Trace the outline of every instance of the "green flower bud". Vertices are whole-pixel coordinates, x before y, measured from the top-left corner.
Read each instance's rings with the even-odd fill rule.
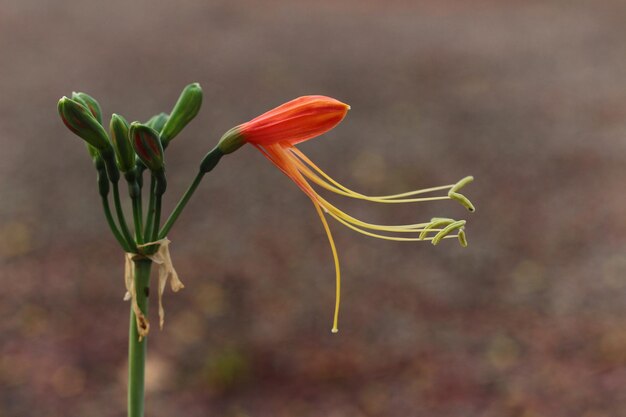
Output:
[[[166,113],[161,113],[159,114],[154,116],[148,120],[148,121],[144,124],[152,128],[156,131],[160,133],[162,130],[165,124],[169,118],[169,115]]]
[[[184,88],[180,96],[161,132],[161,137],[165,147],[199,112],[202,102],[202,89],[198,83],[193,83]]]
[[[87,108],[78,102],[63,96],[58,103],[58,111],[61,118],[66,127],[102,153],[109,151],[111,147],[108,138],[106,131],[102,127]]]
[[[98,102],[92,97],[85,93],[79,92],[72,92],[72,99],[78,102],[87,108],[100,124],[102,124],[102,114],[100,106]]]
[[[130,141],[128,132],[129,128],[128,122],[121,116],[114,113],[111,118],[110,125],[110,137],[116,157],[117,164],[120,170],[125,173],[135,168],[135,153],[131,144]]]
[[[155,130],[145,125],[143,125],[137,122],[133,122],[130,126],[129,132],[129,136],[136,154],[145,165],[149,169],[153,172],[158,172],[163,171],[164,167],[163,149],[159,135]]]
[[[217,148],[225,154],[231,153],[243,146],[246,142],[243,135],[242,135],[239,127],[234,127],[227,131],[221,138],[218,143]]]

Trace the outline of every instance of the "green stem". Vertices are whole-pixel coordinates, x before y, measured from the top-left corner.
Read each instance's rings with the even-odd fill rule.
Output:
[[[128,368],[128,417],[144,417],[144,392],[145,370],[145,363],[147,351],[147,336],[139,342],[139,335],[137,330],[135,314],[133,310],[131,301],[129,333]],[[149,259],[144,258],[139,260],[134,260],[134,275],[137,298],[137,303],[141,311],[147,316],[148,312],[148,300],[150,271],[152,263]]]
[[[173,225],[195,191],[200,183],[205,173],[205,172],[200,171],[179,202],[169,217],[161,230],[158,234],[158,239],[161,239],[165,237]]]
[[[151,240],[149,241],[156,241],[158,238],[158,233],[160,225],[161,214],[162,200],[162,196],[157,194],[156,199],[154,214],[154,224],[152,230]]]
[[[120,232],[113,218],[107,196],[102,196],[102,200],[103,210],[108,224],[112,232],[116,239],[125,251],[128,252],[130,249],[128,244]]]
[[[128,243],[130,248],[133,252],[136,252],[137,248],[128,228],[125,218],[120,199],[118,182],[112,182],[113,188],[113,192],[114,202],[119,224],[120,224],[121,231],[125,239]]]
[[[141,205],[141,198],[136,198],[136,197],[132,198],[133,214],[133,219],[135,231],[135,237],[138,245],[143,243],[143,223]]]
[[[149,201],[147,214],[145,226],[144,231],[145,229],[145,239],[150,239],[152,235],[153,226],[154,220],[155,200],[156,182],[154,175],[151,175],[150,189],[149,193]]]

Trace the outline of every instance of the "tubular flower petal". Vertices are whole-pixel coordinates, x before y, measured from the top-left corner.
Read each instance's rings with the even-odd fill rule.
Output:
[[[446,238],[457,238],[463,247],[467,244],[464,231],[465,221],[445,218],[434,218],[430,221],[400,225],[382,225],[365,222],[350,215],[341,210],[320,195],[315,189],[313,185],[342,196],[371,202],[395,204],[451,199],[456,200],[470,211],[474,211],[474,207],[468,199],[458,192],[462,187],[472,181],[474,177],[466,177],[454,184],[411,191],[394,195],[370,196],[355,192],[335,181],[302,153],[295,145],[301,142],[323,134],[338,124],[344,117],[350,107],[334,99],[321,96],[302,97],[282,105],[250,121],[232,129],[224,135],[218,148],[225,153],[231,152],[243,144],[250,143],[297,185],[311,200],[323,224],[331,249],[335,265],[336,277],[336,301],[332,332],[337,333],[338,315],[340,300],[340,268],[336,247],[326,217],[330,216],[347,227],[361,234],[382,239],[396,241],[420,241],[427,240],[435,244]],[[429,194],[442,190],[446,195],[425,197],[422,194]]]
[[[325,133],[333,128],[343,120],[350,106],[335,99],[323,96],[302,96],[286,103],[226,132],[217,147],[226,154],[234,151],[246,143],[263,146],[279,143],[294,145]]]

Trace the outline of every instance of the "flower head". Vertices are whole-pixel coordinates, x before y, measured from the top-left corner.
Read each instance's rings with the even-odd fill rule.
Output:
[[[335,265],[336,275],[336,302],[332,332],[338,332],[337,326],[340,297],[340,268],[337,251],[327,219],[327,215],[345,226],[359,233],[372,237],[396,241],[418,241],[429,240],[435,245],[445,238],[457,238],[462,246],[466,246],[467,242],[464,230],[465,220],[457,220],[446,218],[434,218],[429,221],[399,225],[381,225],[363,221],[348,214],[335,206],[317,192],[315,186],[345,197],[379,203],[397,204],[450,199],[457,201],[470,211],[474,211],[474,206],[465,196],[459,193],[460,188],[472,181],[474,177],[466,177],[454,184],[429,188],[391,195],[369,196],[353,191],[334,180],[302,153],[295,145],[301,142],[323,134],[337,125],[345,116],[349,106],[334,99],[322,96],[305,96],[286,103],[250,121],[233,128],[224,135],[217,147],[224,153],[230,153],[246,143],[250,143],[297,185],[311,200],[320,218],[329,241]],[[446,190],[446,195],[425,197],[421,195]]]
[[[329,97],[315,95],[300,97],[290,101],[230,130],[224,134],[218,146],[224,153],[230,153],[247,143],[257,146],[262,146],[280,143],[294,145],[325,133],[333,128],[343,120],[351,106]]]

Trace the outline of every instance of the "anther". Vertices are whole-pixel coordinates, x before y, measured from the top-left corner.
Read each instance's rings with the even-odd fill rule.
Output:
[[[467,247],[468,245],[465,232],[463,228],[462,227],[459,231],[457,236],[460,244],[463,247]]]
[[[418,238],[422,241],[432,229],[437,229],[437,228],[446,226],[450,224],[454,223],[454,219],[444,218],[432,218],[430,223],[423,229]]]
[[[470,183],[475,179],[471,176],[467,176],[458,181],[448,192],[448,197],[458,202],[465,207],[468,211],[473,212],[475,211],[475,207],[468,198],[458,192],[461,188]]]
[[[466,223],[465,219],[453,222],[444,228],[434,236],[431,242],[433,245],[437,245],[442,239],[453,231],[459,229],[461,229]]]

